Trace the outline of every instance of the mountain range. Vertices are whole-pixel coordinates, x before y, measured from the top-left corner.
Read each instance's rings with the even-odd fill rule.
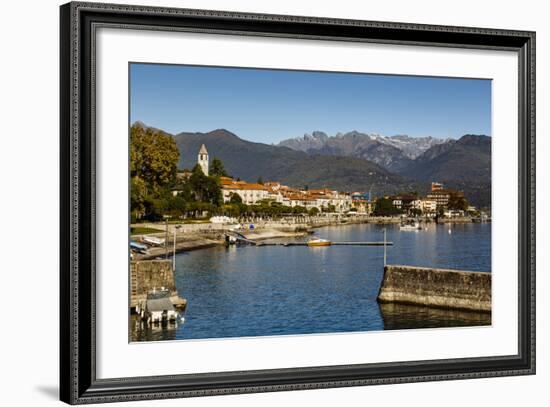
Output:
[[[432,137],[410,137],[406,135],[382,136],[375,134],[366,134],[355,131],[340,133],[330,137],[325,132],[315,131],[302,137],[287,139],[277,144],[310,154],[352,156],[372,161],[393,172],[397,172],[409,165],[419,156],[433,146],[444,144],[451,139],[440,139]]]
[[[179,168],[191,168],[196,164],[198,150],[204,143],[211,158],[217,157],[222,160],[227,171],[234,177],[253,182],[260,178],[276,181],[295,187],[326,188],[345,190],[366,190],[373,189],[378,194],[394,193],[399,191],[417,188],[416,183],[401,176],[393,173],[373,162],[359,158],[351,157],[310,154],[288,148],[247,141],[224,129],[219,129],[206,133],[180,133],[174,136],[180,152]]]
[[[399,173],[415,180],[429,182],[433,180],[444,183],[446,187],[464,191],[470,202],[479,207],[490,207],[491,203],[491,138],[483,135],[465,135],[457,140],[449,140],[445,143],[433,146],[400,171]]]
[[[464,135],[458,140],[449,138],[445,139],[430,137],[410,137],[406,135],[386,136],[362,133],[355,131],[328,136],[325,132],[316,131],[301,137],[281,141],[278,145],[287,147],[310,154],[357,157],[374,162],[391,172],[421,183],[425,188],[432,181],[443,182],[447,187],[463,190],[471,201],[478,206],[490,206],[491,198],[491,138],[483,135]]]
[[[478,135],[465,135],[457,140],[449,140],[444,143],[433,146],[420,155],[411,163],[403,168],[402,173],[416,179],[425,180],[438,179],[443,181],[448,180],[462,181],[483,180],[491,181],[491,138],[486,136]]]
[[[415,138],[401,135],[389,137],[352,132],[331,137],[322,132],[314,132],[303,137],[283,141],[276,146],[244,140],[227,130],[219,129],[206,133],[184,132],[173,135],[180,152],[179,169],[191,168],[197,163],[197,154],[202,144],[206,145],[211,159],[219,157],[232,177],[254,182],[260,177],[297,187],[321,188],[325,187],[347,191],[355,190],[364,191],[371,190],[375,196],[410,191],[427,192],[431,181],[443,182],[446,187],[463,190],[470,202],[477,206],[488,207],[491,201],[491,138],[483,135],[466,135],[458,139],[441,139],[430,137]],[[136,122],[139,126],[148,127],[144,124]]]

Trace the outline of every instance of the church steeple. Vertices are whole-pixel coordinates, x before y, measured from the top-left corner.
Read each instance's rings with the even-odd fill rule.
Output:
[[[202,144],[198,154],[198,163],[201,168],[203,173],[207,176],[209,175],[209,159],[207,150],[204,144]]]

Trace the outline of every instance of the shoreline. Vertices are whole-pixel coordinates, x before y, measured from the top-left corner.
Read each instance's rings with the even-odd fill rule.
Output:
[[[384,224],[393,225],[401,223],[402,219],[390,217],[378,218],[370,217],[357,219],[347,219],[343,222],[339,219],[316,219],[307,223],[289,224],[278,222],[271,222],[267,224],[256,224],[255,230],[241,230],[240,233],[250,240],[255,241],[283,238],[301,237],[314,233],[312,230],[327,227],[337,227],[361,224]],[[225,233],[231,229],[230,225],[205,224],[191,224],[205,227],[191,232],[178,232],[175,251],[178,253],[209,248],[226,244]],[[133,260],[149,260],[171,258],[174,250],[173,243],[173,237],[174,225],[170,223],[166,249],[164,246],[150,247],[147,254],[135,253]],[[473,223],[471,219],[459,218],[451,218],[441,222],[429,222],[434,224],[465,223]],[[131,240],[141,241],[141,237],[146,235],[164,238],[167,234],[159,229],[159,233],[151,233],[130,236]],[[165,224],[144,224],[149,227],[156,228],[165,227]]]
[[[176,254],[179,253],[221,246],[226,244],[224,233],[212,235],[211,236],[196,234],[195,236],[183,237],[177,238],[175,250]],[[245,231],[241,233],[250,240],[256,241],[290,237],[297,237],[309,235],[311,233],[307,231],[285,231],[273,229],[266,229],[259,231]],[[168,248],[162,247],[152,247],[148,250],[149,254],[134,254],[133,260],[140,261],[145,260],[166,259],[171,259],[174,251],[173,243],[173,239],[168,239],[167,244]]]

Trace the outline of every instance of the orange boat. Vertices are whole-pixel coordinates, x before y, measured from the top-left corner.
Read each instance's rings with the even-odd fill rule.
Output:
[[[318,247],[329,246],[331,245],[331,241],[329,240],[319,238],[317,239],[312,239],[307,242],[307,245],[310,247]]]

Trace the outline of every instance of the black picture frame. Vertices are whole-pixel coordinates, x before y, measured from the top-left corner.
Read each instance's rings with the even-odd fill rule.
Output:
[[[60,203],[60,399],[67,403],[76,404],[304,389],[532,374],[535,374],[535,33],[522,31],[290,16],[74,2],[60,6],[60,180],[61,186]],[[519,225],[518,302],[519,306],[518,353],[507,356],[383,363],[181,375],[103,379],[96,379],[95,306],[95,103],[94,38],[96,27],[114,26],[137,30],[164,30],[343,41],[350,41],[492,50],[507,50],[517,52],[519,61],[519,160],[518,175]]]

